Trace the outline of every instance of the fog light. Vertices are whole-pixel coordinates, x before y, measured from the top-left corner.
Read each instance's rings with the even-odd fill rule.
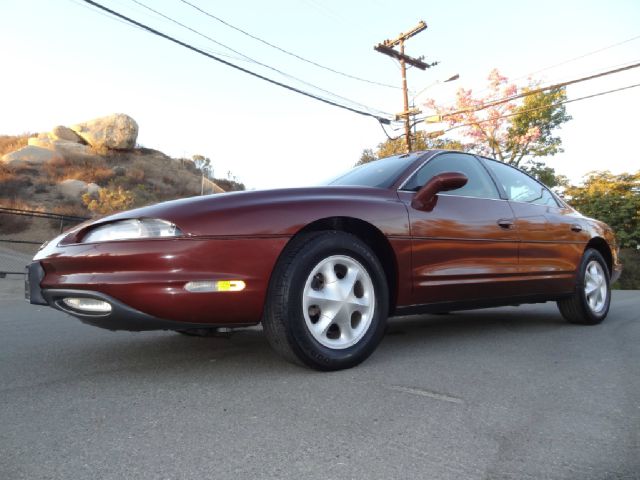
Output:
[[[240,291],[244,289],[246,285],[244,281],[240,280],[221,280],[219,281],[196,281],[188,282],[184,287],[187,291],[196,293],[199,292],[223,292]]]
[[[112,308],[110,304],[104,301],[99,300],[90,298],[77,298],[69,297],[62,300],[67,306],[77,310],[95,313],[106,313],[111,312]]]

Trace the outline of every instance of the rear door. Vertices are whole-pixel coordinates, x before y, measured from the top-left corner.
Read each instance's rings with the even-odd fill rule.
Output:
[[[483,159],[506,194],[516,218],[516,223],[521,241],[519,251],[519,271],[528,292],[532,294],[548,294],[569,292],[573,289],[575,282],[575,273],[588,239],[588,234],[583,226],[581,218],[570,209],[561,204],[545,186],[517,169],[495,160]]]
[[[460,153],[443,153],[430,158],[400,189],[399,196],[408,209],[412,242],[412,272],[413,304],[478,300],[508,296],[514,293],[510,283],[517,272],[518,239],[514,216],[508,202],[500,197],[498,188],[485,168],[477,158],[472,155]],[[435,175],[451,171],[464,173],[469,179],[467,184],[460,189],[438,194],[435,206],[429,211],[416,210],[410,204],[416,191]]]

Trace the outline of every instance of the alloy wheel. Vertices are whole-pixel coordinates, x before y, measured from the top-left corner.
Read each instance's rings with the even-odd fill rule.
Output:
[[[313,268],[306,281],[302,295],[304,316],[306,325],[313,338],[323,346],[333,349],[345,349],[358,343],[369,329],[375,311],[375,292],[372,280],[365,267],[353,258],[341,254],[325,258]]]
[[[599,262],[593,260],[588,263],[585,271],[584,286],[584,290],[587,303],[592,312],[599,314],[604,308],[606,303],[608,292],[608,288],[605,275],[606,275],[602,266]]]

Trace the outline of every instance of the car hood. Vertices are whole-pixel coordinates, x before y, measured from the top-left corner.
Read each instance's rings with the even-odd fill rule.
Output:
[[[399,200],[395,191],[386,189],[352,186],[323,186],[314,187],[234,192],[179,199],[127,211],[101,218],[74,230],[67,243],[77,241],[87,230],[99,225],[119,220],[137,218],[159,218],[174,223],[186,234],[190,236],[244,235],[288,235],[310,222],[316,219],[332,216],[353,216],[358,218],[367,217],[367,211],[376,211],[376,205],[393,203],[399,205]],[[384,213],[384,207],[378,211]]]

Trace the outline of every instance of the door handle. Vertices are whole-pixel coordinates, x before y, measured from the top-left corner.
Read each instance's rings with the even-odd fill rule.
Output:
[[[577,224],[573,224],[571,227],[571,230],[574,232],[581,232],[583,227]]]
[[[501,219],[497,221],[497,223],[500,227],[505,229],[509,229],[513,228],[514,224],[512,220],[506,219]]]

